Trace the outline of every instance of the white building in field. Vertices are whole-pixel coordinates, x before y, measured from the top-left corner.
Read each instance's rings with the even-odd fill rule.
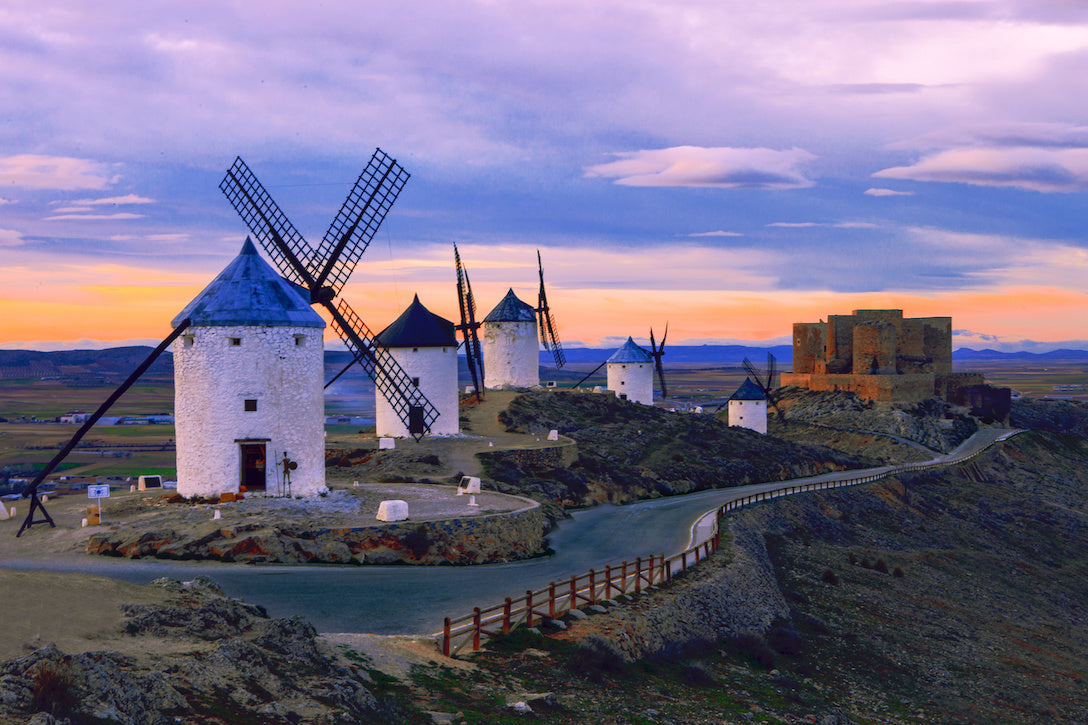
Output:
[[[430,435],[455,435],[459,433],[459,415],[457,345],[453,323],[438,316],[426,309],[416,296],[406,311],[376,337],[377,341],[386,348],[428,400],[437,409],[439,416],[430,428]],[[376,435],[380,437],[405,438],[410,436],[408,427],[380,390],[376,386]]]
[[[728,402],[728,425],[747,428],[763,434],[767,434],[767,397],[752,381],[747,378],[730,398]]]
[[[613,391],[620,398],[648,405],[653,405],[653,383],[654,365],[650,355],[629,337],[626,343],[608,358],[606,365],[607,377],[607,389]]]
[[[484,371],[484,388],[489,389],[532,387],[539,385],[539,353],[537,321],[535,309],[518,298],[511,288],[504,298],[483,320],[481,346]]]
[[[298,464],[291,474],[291,494],[309,495],[327,491],[324,468],[323,320],[310,306],[307,294],[278,275],[260,256],[248,237],[239,255],[171,322],[176,327],[187,317],[192,324],[174,343],[175,404],[178,492],[185,497],[210,496],[239,491],[279,493],[282,480],[284,455]]]

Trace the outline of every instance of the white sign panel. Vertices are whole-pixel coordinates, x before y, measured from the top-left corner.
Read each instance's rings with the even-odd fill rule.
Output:
[[[108,484],[101,484],[97,485],[87,485],[88,498],[94,499],[108,498],[110,494],[110,489]]]

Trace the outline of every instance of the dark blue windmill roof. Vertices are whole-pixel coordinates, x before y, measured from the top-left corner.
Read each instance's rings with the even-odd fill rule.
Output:
[[[609,363],[645,363],[653,361],[651,356],[641,347],[634,343],[633,338],[629,337],[625,344],[618,349],[607,361]]]
[[[507,294],[485,318],[483,322],[535,322],[535,309],[526,303],[520,300],[510,288]]]
[[[417,294],[410,306],[392,323],[376,336],[377,342],[386,347],[445,347],[457,345],[453,323],[427,310],[420,302]]]
[[[326,323],[310,306],[308,292],[282,278],[258,253],[248,236],[239,255],[195,298],[173,319],[172,324],[175,328],[187,317],[195,326],[270,326],[325,327]]]
[[[746,377],[745,381],[741,384],[737,390],[730,398],[730,400],[747,401],[755,401],[766,400],[766,396],[763,391],[748,378]]]

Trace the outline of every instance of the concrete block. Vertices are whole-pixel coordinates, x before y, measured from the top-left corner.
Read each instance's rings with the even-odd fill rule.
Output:
[[[380,521],[400,521],[408,519],[408,503],[402,500],[388,500],[380,502],[376,518]]]
[[[380,437],[379,440],[379,450],[390,450],[395,449],[395,439],[388,437]]]
[[[549,432],[547,439],[550,441],[558,441],[558,431],[552,428]]]
[[[481,483],[479,477],[463,476],[457,490],[457,495],[472,494],[476,494],[481,492]]]

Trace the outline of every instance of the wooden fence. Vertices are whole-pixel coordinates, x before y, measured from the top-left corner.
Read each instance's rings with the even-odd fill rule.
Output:
[[[553,581],[546,587],[515,598],[507,597],[503,603],[484,608],[476,607],[471,614],[457,618],[445,618],[442,631],[434,634],[438,648],[444,655],[452,657],[469,646],[473,652],[479,650],[483,641],[490,637],[509,633],[519,626],[533,627],[542,620],[558,618],[569,611],[623,594],[638,593],[646,588],[667,583],[676,575],[700,563],[716,551],[720,544],[719,520],[728,513],[753,504],[784,496],[873,482],[890,476],[964,462],[986,450],[989,446],[969,454],[957,457],[877,469],[856,477],[850,477],[850,471],[843,472],[843,478],[786,486],[754,494],[730,501],[704,514],[697,522],[713,514],[713,524],[704,539],[691,541],[689,548],[670,557],[661,554],[605,566],[558,583]],[[1014,431],[992,442],[997,443],[1020,431]]]

